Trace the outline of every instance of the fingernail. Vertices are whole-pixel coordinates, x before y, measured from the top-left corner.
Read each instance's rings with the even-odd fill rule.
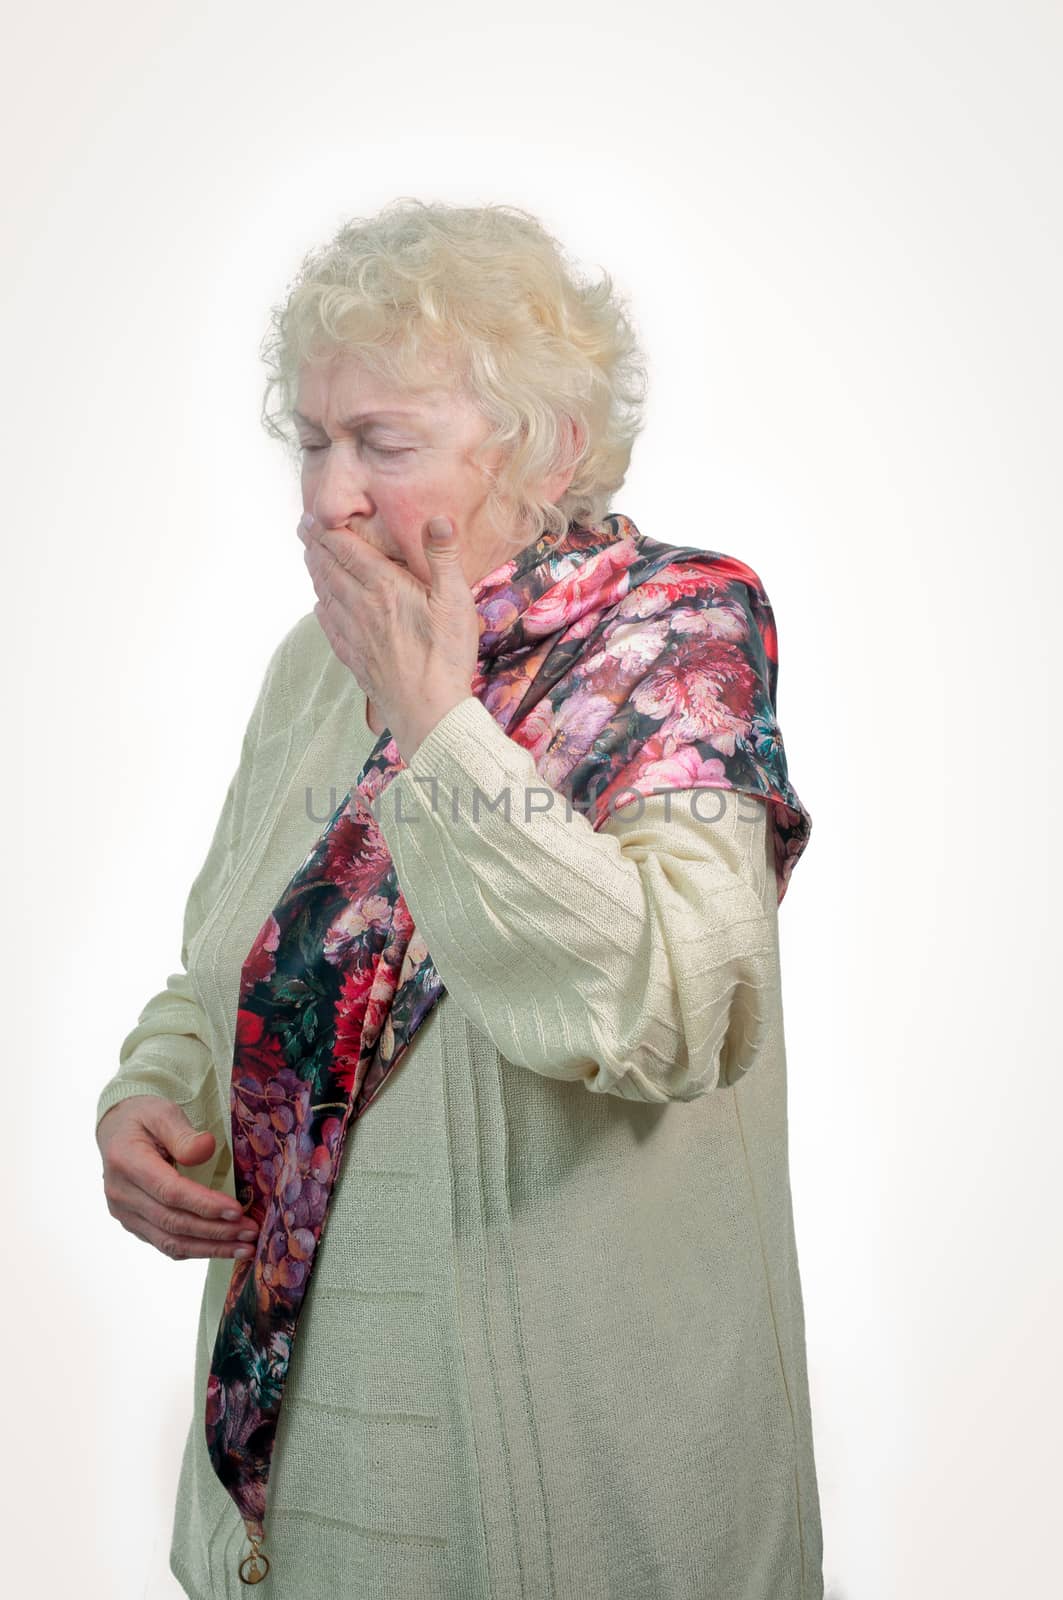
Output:
[[[226,1220],[240,1221],[243,1215],[242,1211],[233,1209],[223,1210],[222,1217]]]
[[[309,512],[305,512],[300,520],[300,527],[308,531],[312,525],[314,520],[313,514]]]
[[[234,1251],[234,1255],[246,1259],[253,1255],[253,1247],[249,1245],[238,1245]]]
[[[257,1229],[249,1229],[241,1230],[237,1237],[240,1239],[253,1241],[258,1237]]]

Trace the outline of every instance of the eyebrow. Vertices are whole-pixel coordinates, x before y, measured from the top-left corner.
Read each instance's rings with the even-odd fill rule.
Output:
[[[345,429],[350,429],[362,422],[386,417],[419,418],[422,414],[414,410],[385,409],[377,411],[368,411],[338,420],[338,425]],[[311,420],[295,408],[292,413],[295,420],[318,431],[324,431],[320,424]]]

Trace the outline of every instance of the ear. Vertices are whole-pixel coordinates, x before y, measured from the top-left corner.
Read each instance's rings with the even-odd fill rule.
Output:
[[[561,427],[562,437],[559,453],[562,465],[544,481],[544,496],[552,503],[556,503],[567,490],[574,476],[586,442],[586,434],[573,418],[566,415],[562,420]]]

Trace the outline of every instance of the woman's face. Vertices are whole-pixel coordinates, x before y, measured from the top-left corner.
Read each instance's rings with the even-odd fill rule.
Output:
[[[390,559],[403,564],[424,583],[431,581],[421,533],[431,516],[446,515],[451,519],[461,542],[463,571],[470,585],[516,554],[518,546],[507,543],[487,524],[485,509],[490,483],[468,452],[490,432],[488,421],[461,393],[444,386],[414,393],[391,388],[362,365],[356,356],[343,352],[324,363],[306,363],[300,370],[294,417],[302,450],[302,504],[324,528],[349,528]],[[502,457],[497,453],[488,463],[496,466]]]

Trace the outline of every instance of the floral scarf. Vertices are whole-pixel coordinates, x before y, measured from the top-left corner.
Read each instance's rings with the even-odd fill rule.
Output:
[[[261,1551],[271,1458],[297,1323],[312,1273],[349,1127],[367,1110],[446,990],[416,929],[370,806],[405,765],[385,728],[356,780],[261,929],[242,968],[231,1085],[232,1144],[237,1200],[260,1227],[255,1256],[235,1263],[214,1347],[206,1399],[206,1439],[213,1467],[244,1519],[252,1550],[239,1565],[242,1582],[259,1582],[270,1565]],[[707,787],[737,790],[762,798],[769,809],[778,901],[809,838],[812,819],[790,784],[776,715],[777,641],[772,610],[755,571],[730,556],[646,539],[624,515],[611,514],[599,524],[542,536],[471,588],[482,626],[472,691],[510,737],[532,755],[538,774],[598,828],[634,796]]]

